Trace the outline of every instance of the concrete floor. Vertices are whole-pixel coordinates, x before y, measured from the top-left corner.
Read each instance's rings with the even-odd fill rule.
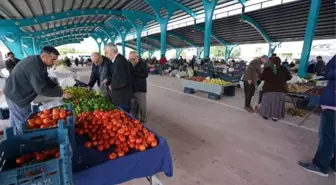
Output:
[[[181,90],[179,79],[159,76],[149,76],[148,81],[148,92],[147,96],[148,110],[148,125],[168,141],[173,156],[174,168],[174,175],[171,179],[162,174],[157,174],[164,185],[335,185],[335,175],[331,174],[327,179],[304,171],[297,164],[298,160],[310,160],[313,156],[316,149],[317,141],[318,116],[313,115],[305,122],[303,127],[295,126],[302,120],[294,117],[287,117],[279,122],[267,121],[254,114],[246,113],[243,109],[243,93],[238,89],[235,97],[224,97],[219,101],[208,100],[205,93],[197,93],[193,95],[184,94]],[[83,81],[87,81],[90,70],[86,67],[77,69]],[[124,185],[149,185],[145,179],[137,179],[123,184]]]

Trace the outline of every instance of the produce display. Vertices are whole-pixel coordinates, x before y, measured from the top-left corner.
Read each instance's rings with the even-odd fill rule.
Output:
[[[185,79],[199,82],[203,82],[205,79],[205,77],[199,77],[201,76],[197,77],[188,77]]]
[[[297,108],[287,108],[286,111],[287,114],[293,116],[304,117],[306,115],[305,111]]]
[[[311,89],[313,87],[311,86],[304,85],[294,84],[287,84],[288,86],[288,92],[295,93],[304,93]]]
[[[94,148],[101,152],[110,149],[110,147],[114,147],[114,152],[109,153],[109,159],[113,160],[118,157],[122,157],[132,151],[144,151],[149,148],[153,148],[157,146],[158,142],[156,138],[154,133],[151,132],[141,124],[138,120],[134,120],[129,117],[122,111],[116,109],[112,111],[108,111],[96,110],[93,112],[84,112],[78,115],[76,119],[76,134],[88,137],[84,145],[87,148]]]
[[[73,109],[76,115],[77,115],[83,112],[93,111],[95,110],[102,109],[106,111],[109,110],[113,110],[115,107],[113,105],[104,95],[98,94],[94,91],[81,87],[72,87],[65,89],[65,92],[72,94],[75,98],[67,100],[64,100],[65,103],[71,103],[73,107]]]
[[[58,123],[58,120],[64,120],[66,124],[66,117],[73,114],[71,113],[73,112],[63,109],[55,108],[51,110],[49,109],[47,109],[32,116],[27,120],[29,130],[42,128],[40,129],[48,128],[57,127]]]
[[[60,152],[59,148],[52,148],[54,149],[47,150],[40,152],[32,152],[34,153],[25,154],[17,158],[16,159],[16,163],[18,166],[19,167],[24,166],[46,161],[52,159],[56,159],[60,157]]]
[[[307,91],[305,92],[309,95],[318,96],[321,96],[324,90],[324,87],[315,87],[311,89],[310,89]]]
[[[213,79],[206,79],[202,82],[209,84],[222,85],[231,85],[232,83],[221,79],[217,79],[211,78]]]

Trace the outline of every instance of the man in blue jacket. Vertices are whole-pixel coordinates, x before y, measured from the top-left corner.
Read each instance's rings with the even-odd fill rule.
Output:
[[[108,86],[111,82],[112,72],[112,64],[111,60],[106,57],[100,55],[99,53],[95,52],[91,54],[91,59],[93,63],[91,72],[90,79],[89,84],[88,82],[89,89],[92,89],[95,84],[97,83],[97,86],[101,88],[99,89],[104,93],[107,98],[108,96]]]
[[[311,163],[299,162],[299,165],[304,169],[310,172],[326,177],[328,176],[329,168],[336,172],[336,163],[335,159],[336,155],[336,151],[335,144],[336,146],[335,137],[336,133],[335,120],[336,111],[335,100],[336,93],[335,84],[336,59],[336,55],[331,59],[326,66],[325,77],[327,81],[328,79],[328,83],[320,99],[320,104],[323,110],[321,117],[320,123],[319,136],[319,142],[317,151],[314,158]]]

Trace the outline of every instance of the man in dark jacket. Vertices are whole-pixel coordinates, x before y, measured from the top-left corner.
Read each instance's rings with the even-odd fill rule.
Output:
[[[10,52],[7,54],[8,60],[5,61],[5,66],[6,68],[9,72],[10,74],[14,68],[18,63],[20,60],[16,58],[15,59],[14,53]]]
[[[134,96],[135,96],[133,100],[132,99],[131,114],[143,123],[146,123],[147,119],[146,112],[146,101],[147,85],[148,69],[147,64],[141,61],[136,51],[131,51],[129,54],[129,59],[131,63],[131,71],[133,83]]]
[[[113,65],[111,84],[109,87],[112,92],[111,93],[111,97],[112,103],[120,107],[125,110],[125,111],[130,112],[131,106],[131,99],[133,98],[134,94],[133,95],[132,80],[130,68],[130,65],[126,58],[122,55],[118,53],[118,49],[116,45],[112,43],[108,43],[105,47],[105,52],[107,57],[112,61]]]
[[[108,98],[108,85],[111,83],[112,75],[113,64],[112,64],[111,60],[106,57],[100,55],[99,53],[95,52],[91,54],[91,59],[93,63],[91,72],[90,79],[89,84],[88,82],[89,89],[92,89],[95,84],[97,83],[97,86],[101,88],[100,89]]]
[[[315,71],[316,76],[323,76],[325,69],[325,62],[324,62],[322,57],[321,56],[317,56],[316,58],[317,62],[314,68],[314,73]]]
[[[70,94],[63,92],[61,86],[51,85],[48,83],[52,80],[47,76],[47,67],[53,66],[56,63],[59,53],[55,48],[47,46],[43,48],[40,55],[36,55],[30,56],[19,62],[13,70],[6,83],[3,91],[6,97],[6,102],[7,102],[10,114],[10,118],[9,120],[10,124],[14,129],[17,134],[21,133],[22,123],[24,123],[31,112],[31,102],[35,99],[37,95],[41,95],[49,97],[62,97],[68,99],[72,97]]]
[[[335,128],[336,122],[335,118],[336,114],[336,99],[335,101],[336,93],[335,83],[336,77],[336,54],[327,64],[325,73],[325,77],[328,82],[327,86],[324,91],[320,98],[320,105],[323,110],[321,115],[319,133],[319,141],[316,154],[312,162],[299,162],[299,165],[304,169],[310,172],[326,177],[328,176],[329,168],[331,168],[336,174],[336,151],[335,140],[336,130]]]

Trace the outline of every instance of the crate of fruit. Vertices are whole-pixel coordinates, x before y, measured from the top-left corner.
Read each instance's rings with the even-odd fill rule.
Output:
[[[58,125],[58,121],[63,120],[65,121],[65,123],[69,130],[68,132],[71,145],[74,149],[75,145],[75,122],[74,113],[72,109],[72,105],[70,104],[66,104],[66,108],[64,108],[64,106],[57,107],[40,111],[35,107],[32,108],[32,112],[25,123],[22,124],[22,133],[28,133],[43,130],[51,129],[55,129]]]
[[[62,120],[57,129],[52,129],[28,133],[21,135],[14,135],[13,128],[9,128],[5,130],[5,139],[0,144],[0,185],[49,185],[53,184],[62,185],[73,185],[72,168],[72,151],[69,143],[68,130],[64,125]]]

